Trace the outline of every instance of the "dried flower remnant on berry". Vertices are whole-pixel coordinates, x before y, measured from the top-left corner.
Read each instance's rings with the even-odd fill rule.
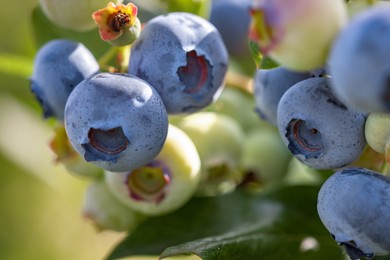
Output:
[[[126,179],[125,183],[127,187],[129,192],[129,196],[133,199],[137,201],[141,201],[159,204],[166,196],[166,190],[168,186],[171,182],[171,174],[169,169],[167,165],[162,161],[154,160],[149,163],[143,167],[138,168],[129,173]]]
[[[137,17],[137,8],[134,4],[130,3],[126,5],[122,4],[116,5],[110,1],[106,7],[97,11],[92,14],[94,21],[98,24],[100,36],[102,40],[107,41],[115,40],[122,35],[125,28],[130,28],[135,24]]]
[[[262,53],[265,55],[267,55],[277,43],[279,41],[283,34],[282,30],[280,26],[276,26],[277,23],[280,23],[276,14],[274,3],[259,2],[251,8],[250,13],[252,18],[249,30],[249,39],[258,44]]]

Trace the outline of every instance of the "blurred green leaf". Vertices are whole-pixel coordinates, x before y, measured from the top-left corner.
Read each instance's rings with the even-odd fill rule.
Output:
[[[255,62],[257,69],[259,69],[261,68],[261,64],[262,62],[263,56],[260,51],[260,49],[257,43],[251,40],[249,40],[249,48],[254,62]]]
[[[239,191],[227,195],[208,198],[195,198],[180,210],[168,215],[152,218],[142,224],[116,247],[108,259],[115,259],[126,256],[143,255],[158,255],[162,253],[161,257],[190,254],[197,254],[203,259],[264,259],[304,259],[343,259],[340,250],[320,221],[316,209],[316,200],[319,187],[309,186],[283,186],[254,195]]]
[[[20,56],[6,53],[0,53],[0,73],[19,77],[26,78],[30,76],[32,72],[32,66],[33,62],[32,59],[28,58],[24,56]]]
[[[49,41],[55,39],[64,38],[82,43],[98,58],[108,49],[112,46],[102,40],[101,40],[97,29],[85,32],[77,32],[70,30],[64,29],[55,25],[50,21],[46,17],[39,6],[33,10],[32,17],[33,32],[34,34],[36,43],[38,48],[40,47]]]
[[[264,56],[261,63],[261,68],[264,69],[270,69],[278,67],[279,65],[278,63],[268,56]]]

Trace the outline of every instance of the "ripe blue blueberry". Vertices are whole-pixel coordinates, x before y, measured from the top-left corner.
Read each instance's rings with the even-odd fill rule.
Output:
[[[134,76],[122,74],[101,73],[81,82],[70,95],[65,108],[65,126],[70,141],[74,147],[85,159],[105,169],[112,171],[127,171],[144,165],[152,160],[161,150],[166,138],[168,129],[168,117],[160,96],[151,86],[144,81]]]
[[[214,0],[212,3],[210,15],[210,21],[219,31],[223,39],[229,53],[234,56],[249,55],[248,37],[250,21],[251,21],[250,12],[251,0]]]
[[[390,189],[390,178],[376,172],[363,168],[351,167],[339,171],[332,175],[322,186],[318,196],[317,210],[322,221],[338,244],[345,247],[347,253],[352,259],[367,258],[371,258],[375,255],[379,255],[386,254],[390,252]]]
[[[283,67],[277,67],[279,68],[267,69],[260,69],[256,71],[254,81],[254,94],[256,106],[256,111],[261,118],[277,126],[277,107],[280,100],[284,93],[293,85],[303,80],[313,77],[323,76],[326,72],[322,69],[319,69],[307,72],[298,72],[292,71]]]
[[[282,97],[279,104],[277,112],[277,118],[279,131],[285,143],[294,156],[307,165],[317,169],[336,168],[348,165],[357,159],[363,150],[366,144],[364,133],[365,114],[358,112],[347,107],[336,98],[327,83],[327,78],[310,78],[293,85]]]
[[[62,121],[64,117],[64,108],[69,95],[77,84],[88,77],[99,71],[99,66],[96,60],[90,51],[81,43],[63,39],[57,39],[46,43],[38,52],[35,57],[33,74],[31,78],[31,89],[40,103],[43,109],[43,114],[45,118],[53,116]]]
[[[390,54],[389,50],[390,42],[390,6],[381,5],[380,7],[374,7],[363,11],[355,16],[344,30],[340,34],[333,46],[329,59],[329,71],[332,77],[331,82],[335,92],[345,104],[363,111],[370,112],[390,112]]]
[[[208,105],[216,98],[223,86],[228,63],[228,54],[220,34],[213,25],[201,17],[188,13],[169,13],[171,14],[157,16],[146,24],[137,41],[133,44],[128,72],[141,78],[150,83],[159,93],[167,109],[170,114],[188,113],[196,111]]]

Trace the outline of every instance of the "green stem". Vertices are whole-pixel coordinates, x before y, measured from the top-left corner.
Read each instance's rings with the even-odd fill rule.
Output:
[[[128,45],[119,47],[115,46],[112,46],[102,55],[98,61],[99,65],[102,70],[104,70],[112,72],[118,72],[123,73],[127,72],[128,64],[129,62],[131,45]],[[115,66],[114,68],[111,64],[114,62]]]
[[[238,88],[252,94],[253,92],[253,79],[245,75],[235,72],[232,70],[228,70],[226,77],[226,85],[229,86]]]
[[[98,62],[101,69],[109,70],[109,65],[110,61],[114,58],[118,51],[118,47],[112,46],[99,58]]]
[[[385,160],[382,167],[381,171],[384,175],[389,176],[390,176],[390,169],[389,165],[390,161],[390,142],[386,142],[385,147]]]
[[[119,68],[119,72],[124,73],[128,71],[128,66],[130,58],[131,50],[131,45],[125,45],[127,46],[118,47],[118,55],[119,60],[118,62]]]

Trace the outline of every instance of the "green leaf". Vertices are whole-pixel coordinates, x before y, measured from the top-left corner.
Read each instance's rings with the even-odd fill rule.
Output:
[[[32,17],[32,21],[33,31],[37,47],[39,48],[50,40],[64,38],[82,43],[93,53],[96,58],[99,58],[111,45],[101,40],[97,29],[85,32],[78,32],[62,28],[53,24],[44,14],[39,6],[33,10]]]
[[[318,187],[308,186],[285,186],[255,194],[251,194],[239,191],[226,195],[208,198],[195,198],[181,209],[168,215],[151,218],[142,224],[116,247],[108,259],[115,259],[126,256],[145,255],[160,255],[164,257],[189,254],[197,254],[204,260],[227,259],[231,260],[240,259],[308,259],[343,259],[341,252],[337,245],[332,239],[318,218],[316,206]],[[314,242],[315,246],[311,251],[302,249],[303,241]]]

